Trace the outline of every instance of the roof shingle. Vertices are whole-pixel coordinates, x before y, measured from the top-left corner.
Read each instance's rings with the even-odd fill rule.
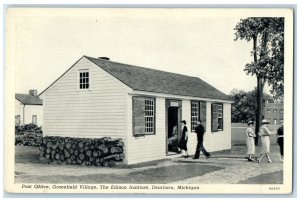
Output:
[[[209,84],[199,78],[178,74],[157,70],[146,68],[125,64],[114,62],[109,60],[99,59],[91,57],[85,56],[85,57],[98,66],[109,73],[116,78],[131,88],[135,90],[176,95],[197,97],[204,98],[216,99],[225,100],[231,100],[228,96]]]

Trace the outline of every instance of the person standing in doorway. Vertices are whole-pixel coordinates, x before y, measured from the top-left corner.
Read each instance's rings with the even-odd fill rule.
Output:
[[[196,125],[195,131],[197,135],[197,141],[198,141],[196,149],[195,155],[193,159],[199,159],[200,155],[200,151],[207,157],[205,158],[210,158],[211,155],[207,152],[203,145],[203,138],[205,133],[205,129],[203,125],[202,126],[202,121],[200,120],[201,121],[197,121],[197,127]]]
[[[281,159],[283,162],[284,152],[284,135],[283,124],[278,128],[277,133],[278,137],[277,142],[280,148]]]
[[[246,131],[246,136],[247,134],[246,141],[247,147],[248,161],[253,161],[252,156],[254,155],[255,151],[255,146],[254,141],[255,135],[254,131],[252,127],[253,127],[253,123],[254,123],[253,121],[249,121],[248,123],[248,127]]]
[[[267,127],[266,125],[270,123],[267,120],[263,119],[261,123],[262,124],[259,130],[259,135],[261,136],[262,148],[261,154],[259,158],[257,159],[258,163],[260,163],[264,155],[268,158],[268,163],[272,163],[272,161],[269,154],[270,154],[270,137],[271,133]]]
[[[178,144],[178,146],[181,150],[184,158],[188,158],[187,144],[188,138],[188,130],[186,126],[186,122],[184,119],[182,122],[181,120],[182,126],[182,131],[181,129],[182,133],[181,138]]]

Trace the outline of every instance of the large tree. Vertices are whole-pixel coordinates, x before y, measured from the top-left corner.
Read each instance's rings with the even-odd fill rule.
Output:
[[[263,92],[264,86],[266,82],[271,86],[271,91],[275,97],[283,97],[283,75],[284,53],[284,18],[256,18],[250,17],[252,18],[241,19],[235,27],[235,40],[241,39],[239,40],[253,41],[253,49],[252,53],[253,57],[253,61],[245,65],[244,71],[248,74],[256,76],[257,80],[257,89],[256,96],[257,100],[256,117],[256,123],[255,132],[257,133],[261,124],[261,120],[263,116]]]

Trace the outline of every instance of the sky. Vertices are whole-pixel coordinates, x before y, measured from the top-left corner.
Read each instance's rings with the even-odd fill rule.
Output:
[[[234,89],[239,89],[247,91],[253,90],[256,85],[256,78],[246,74],[243,70],[245,64],[253,60],[251,55],[252,43],[244,41],[234,41],[234,27],[241,18],[234,15],[218,13],[206,13],[199,10],[186,10],[164,9],[158,11],[153,9],[135,10],[118,10],[112,11],[102,9],[94,10],[70,10],[65,9],[47,10],[16,9],[8,12],[8,25],[13,31],[9,33],[12,38],[10,45],[12,45],[15,71],[15,93],[28,93],[28,89],[37,89],[39,94],[84,55],[95,57],[106,56],[113,61],[198,77],[227,94]]]

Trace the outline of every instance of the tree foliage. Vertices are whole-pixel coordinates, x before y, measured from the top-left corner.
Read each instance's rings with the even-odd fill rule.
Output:
[[[256,102],[256,95],[255,91],[246,92],[242,90],[239,90],[235,89],[231,91],[229,95],[234,101],[232,105],[232,122],[246,122],[250,120],[255,120]]]
[[[283,97],[284,81],[283,79],[284,75],[284,18],[277,18],[273,17],[267,18],[252,18],[241,19],[234,29],[235,31],[235,40],[244,40],[249,41],[253,40],[253,50],[251,54],[254,56],[254,61],[251,62],[245,65],[244,71],[250,75],[255,75],[259,78],[263,79],[263,85],[266,81],[271,87],[271,93],[276,97]]]
[[[232,105],[232,122],[236,123],[241,122],[245,123],[251,120],[254,121],[256,116],[255,112],[257,107],[256,98],[257,94],[256,93],[256,87],[254,90],[246,92],[246,91],[235,89],[232,90],[229,95],[234,102]],[[264,94],[265,99],[271,99],[271,96],[267,94]]]

